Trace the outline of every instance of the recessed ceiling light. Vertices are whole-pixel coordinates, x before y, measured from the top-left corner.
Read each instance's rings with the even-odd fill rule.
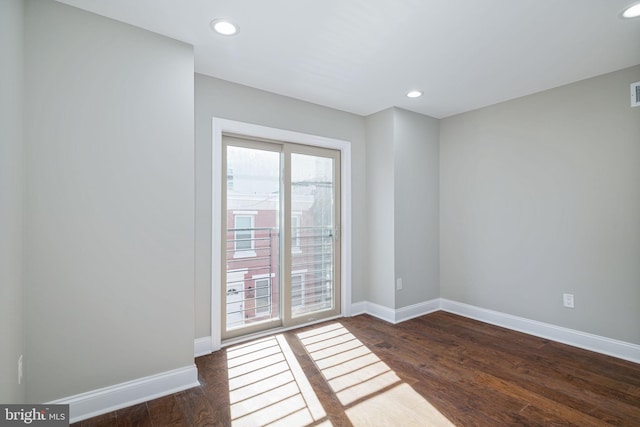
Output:
[[[635,3],[629,6],[622,12],[621,16],[624,18],[633,18],[640,17],[640,2]]]
[[[410,98],[415,98],[419,97],[423,95],[423,92],[415,90],[414,90],[407,92],[406,96]]]
[[[227,19],[216,19],[210,22],[210,26],[212,30],[221,35],[227,36],[231,36],[237,34],[239,30],[238,26],[229,20]]]

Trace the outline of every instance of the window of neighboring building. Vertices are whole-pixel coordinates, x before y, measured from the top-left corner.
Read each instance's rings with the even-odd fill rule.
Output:
[[[254,216],[250,215],[235,215],[235,246],[236,254],[240,251],[252,251],[254,248]]]
[[[255,279],[255,304],[256,316],[266,315],[271,313],[271,278],[263,278],[261,279]]]

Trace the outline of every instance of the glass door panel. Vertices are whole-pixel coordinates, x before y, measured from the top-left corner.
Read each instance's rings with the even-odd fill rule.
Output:
[[[223,296],[223,337],[227,338],[271,328],[281,326],[280,303],[280,250],[279,229],[281,205],[281,155],[279,146],[272,147],[267,144],[258,148],[252,142],[228,137],[225,141],[226,193],[225,201],[226,239],[223,252],[225,256],[223,270],[226,274]]]
[[[292,152],[290,156],[290,219],[290,278],[291,287],[290,314],[294,324],[297,319],[307,321],[340,313],[339,282],[337,277],[339,257],[337,249],[339,245],[338,237],[339,228],[337,210],[337,187],[338,158],[336,153],[330,150],[308,149],[299,149],[305,153]]]

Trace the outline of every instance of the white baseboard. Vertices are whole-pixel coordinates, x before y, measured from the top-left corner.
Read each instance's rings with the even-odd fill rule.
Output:
[[[570,329],[558,326],[498,312],[440,298],[440,308],[445,311],[491,324],[573,346],[630,361],[640,364],[640,345],[630,343]]]
[[[213,344],[211,335],[208,337],[196,338],[194,341],[194,356],[197,357],[205,355],[210,354],[214,351]]]
[[[439,298],[403,307],[395,310],[394,321],[393,323],[398,323],[417,317],[431,313],[440,310],[440,300]]]
[[[398,309],[393,309],[370,302],[365,301],[352,304],[351,311],[353,316],[365,313],[391,323],[399,323],[409,319],[441,310],[495,325],[584,349],[634,362],[640,364],[640,345],[630,343],[583,332],[507,314],[445,299],[439,298]]]
[[[365,301],[361,302],[352,303],[351,305],[350,316],[356,316],[358,315],[367,313],[367,302]]]
[[[395,323],[395,310],[375,303],[369,302],[365,302],[366,311],[365,312],[370,315],[391,323]]]
[[[630,343],[583,332],[482,308],[441,298],[438,298],[398,309],[393,309],[367,301],[352,303],[350,307],[351,316],[362,314],[368,314],[393,324],[399,323],[407,320],[441,310],[495,325],[584,349],[630,361],[640,364],[640,345]],[[195,340],[195,352],[196,356],[212,353],[211,337],[204,337]]]
[[[196,364],[134,380],[49,402],[49,404],[68,404],[70,408],[70,424],[86,419],[123,408],[191,388],[199,385]]]
[[[351,305],[351,312],[352,316],[365,313],[383,320],[394,324],[427,314],[431,313],[440,309],[440,303],[439,299],[436,299],[419,303],[398,309],[393,309],[374,303],[366,301],[355,303]]]

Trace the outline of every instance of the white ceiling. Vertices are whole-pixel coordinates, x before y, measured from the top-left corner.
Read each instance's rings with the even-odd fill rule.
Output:
[[[619,12],[634,0],[262,0],[58,0],[65,3],[189,43],[195,47],[195,68],[197,72],[272,92],[362,115],[368,115],[392,106],[396,106],[440,118],[631,66],[640,64],[640,18],[625,20],[619,18]],[[235,37],[216,36],[209,28],[210,21],[220,17],[232,18],[241,28]],[[424,97],[409,100],[404,94],[411,89],[423,90]]]

